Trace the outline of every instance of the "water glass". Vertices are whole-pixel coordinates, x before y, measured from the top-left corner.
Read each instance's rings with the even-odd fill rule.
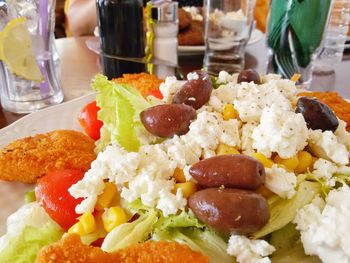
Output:
[[[334,0],[331,14],[330,19],[325,35],[322,49],[315,62],[314,71],[319,74],[322,73],[330,73],[334,71],[334,66],[341,62],[342,58],[348,31],[350,18],[350,0]]]
[[[222,70],[232,73],[241,71],[244,67],[245,62],[244,59],[245,48],[249,39],[253,28],[255,0],[205,0],[204,3],[205,29],[205,45],[206,47],[204,59],[204,69],[211,75],[217,75]]]
[[[269,49],[268,72],[276,73],[281,75],[285,78],[291,78],[296,72],[302,76],[297,83],[306,88],[309,87],[311,81],[312,65],[320,49],[324,33],[327,23],[332,0],[287,0],[283,1],[279,0],[272,0],[271,3],[267,33],[267,42]]]
[[[44,78],[43,82],[36,82],[24,79],[12,73],[5,64],[0,63],[0,84],[1,104],[4,109],[16,113],[29,113],[51,105],[59,103],[63,101],[63,95],[58,77],[59,75],[59,59],[54,44],[54,32],[55,0],[13,0],[8,2],[7,15],[7,19],[1,19],[1,29],[5,26],[5,22],[20,16],[26,17],[27,21],[26,24],[31,37],[33,49],[36,59],[38,65]]]

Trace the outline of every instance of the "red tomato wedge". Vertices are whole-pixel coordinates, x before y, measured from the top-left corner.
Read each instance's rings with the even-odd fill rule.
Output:
[[[72,225],[76,223],[79,216],[75,211],[76,205],[80,203],[83,199],[76,199],[69,194],[68,189],[74,184],[83,178],[84,172],[80,170],[60,170],[47,173],[47,174],[38,180],[37,185],[35,189],[35,194],[38,202],[45,210],[51,218],[61,226],[64,230],[68,230]]]
[[[150,90],[148,91],[148,95],[151,95],[159,99],[163,99],[163,96],[160,90],[158,89],[154,90]]]
[[[103,125],[102,121],[98,120],[97,116],[97,112],[101,109],[96,105],[96,101],[94,101],[90,103],[84,106],[84,107],[80,112],[78,116],[78,121],[85,131],[92,139],[97,140],[100,138],[100,130]]]

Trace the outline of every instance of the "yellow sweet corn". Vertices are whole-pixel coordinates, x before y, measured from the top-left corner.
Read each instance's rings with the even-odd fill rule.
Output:
[[[81,236],[82,235],[86,234],[84,230],[83,224],[79,221],[73,225],[69,228],[67,232],[70,234],[77,234]]]
[[[272,167],[274,163],[273,162],[270,158],[268,158],[264,155],[260,153],[255,153],[251,154],[251,156],[252,157],[259,161],[263,164],[263,166],[267,168],[271,168]]]
[[[237,111],[233,106],[233,105],[229,103],[224,106],[223,113],[223,119],[226,120],[239,118],[237,117],[239,116]]]
[[[125,211],[119,206],[116,206],[109,208],[103,213],[102,217],[102,221],[105,229],[108,233],[110,232],[116,227],[126,222],[127,222],[127,217]]]
[[[298,166],[299,162],[297,156],[293,156],[293,157],[286,159],[281,158],[279,155],[276,155],[276,158],[275,156],[274,161],[275,163],[284,165],[288,170],[293,171],[294,171],[297,166]]]
[[[118,195],[117,189],[115,184],[110,182],[106,182],[108,183],[105,183],[105,188],[102,194],[98,196],[98,197],[95,208],[100,211],[104,210],[104,208],[108,208],[110,205],[115,196]]]
[[[85,213],[79,218],[79,222],[82,224],[84,231],[85,234],[88,234],[96,230],[96,224],[94,216],[93,217],[92,213]]]
[[[184,183],[186,182],[186,178],[185,178],[183,170],[179,168],[176,168],[174,172],[173,177],[177,183]]]
[[[240,154],[240,152],[234,147],[224,144],[220,143],[216,150],[216,155],[221,155],[236,154]]]
[[[296,173],[304,173],[308,170],[311,170],[311,168],[313,164],[313,158],[311,154],[309,152],[305,151],[300,151],[299,153],[298,151],[297,157],[299,161],[299,163],[295,170]]]
[[[194,182],[188,181],[189,182],[181,183],[176,183],[174,189],[175,194],[177,191],[177,189],[182,189],[182,191],[183,197],[187,198],[191,195],[197,191],[197,186]]]

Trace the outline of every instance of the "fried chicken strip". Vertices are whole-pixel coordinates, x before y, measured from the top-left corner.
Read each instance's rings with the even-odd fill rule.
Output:
[[[181,263],[190,263],[194,262],[199,263],[208,263],[209,259],[198,252],[192,251],[188,246],[179,244],[174,242],[147,242],[131,246],[112,253],[107,253],[96,247],[89,246],[82,244],[78,235],[68,235],[67,237],[52,245],[43,248],[39,253],[36,259],[36,263],[54,263],[73,262],[77,263],[81,262],[88,263],[95,263],[100,262],[107,263],[111,262],[118,263]]]
[[[28,137],[14,141],[4,148],[0,150],[0,180],[14,181],[26,183],[35,183],[35,181],[46,173],[53,170],[68,169],[79,169],[85,171],[89,169],[91,163],[96,157],[94,150],[95,145],[93,140],[84,134],[80,132],[69,130],[58,130],[44,134],[40,134],[30,137]]]

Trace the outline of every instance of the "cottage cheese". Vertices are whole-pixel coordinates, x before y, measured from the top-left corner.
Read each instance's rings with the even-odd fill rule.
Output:
[[[312,255],[316,255],[325,263],[343,263],[350,262],[350,235],[347,234],[350,228],[350,189],[346,184],[344,186],[336,190],[332,190],[328,195],[325,203],[321,198],[317,198],[310,204],[299,210],[299,211],[294,221],[297,225],[297,229],[301,231],[301,238],[306,254]]]
[[[336,163],[341,165],[345,165],[349,163],[349,153],[345,145],[339,142],[336,135],[331,131],[326,131],[322,132],[321,130],[311,130],[310,128],[309,133],[308,140],[310,148],[313,154],[321,158],[330,160]]]
[[[265,108],[262,114],[259,125],[254,130],[252,134],[253,142],[253,147],[266,156],[270,157],[272,152],[277,152],[281,158],[290,158],[294,156],[307,145],[308,130],[304,119],[302,115],[289,111],[282,110],[279,106],[274,104],[269,108]]]
[[[176,77],[172,76],[173,77],[167,77],[164,82],[160,85],[160,90],[163,96],[163,101],[166,103],[171,103],[174,96],[181,88],[185,82],[176,80]]]
[[[284,89],[277,85],[278,82],[270,82],[265,84],[259,85],[252,82],[248,83],[244,82],[236,85],[235,86],[237,96],[233,103],[235,108],[239,113],[240,119],[244,122],[258,122],[264,108],[271,107],[273,103],[280,110],[287,111],[291,110],[291,103],[284,93]]]
[[[229,240],[227,249],[227,253],[232,256],[235,256],[237,261],[240,263],[267,263],[271,262],[268,256],[274,252],[276,249],[264,240],[252,240],[244,236],[236,235],[232,235]]]
[[[271,168],[265,168],[266,173],[265,182],[265,186],[271,191],[283,198],[289,199],[293,197],[294,196],[296,192],[295,188],[297,184],[297,179],[294,173],[290,172],[288,172],[284,169],[283,168],[279,168],[275,163]]]

